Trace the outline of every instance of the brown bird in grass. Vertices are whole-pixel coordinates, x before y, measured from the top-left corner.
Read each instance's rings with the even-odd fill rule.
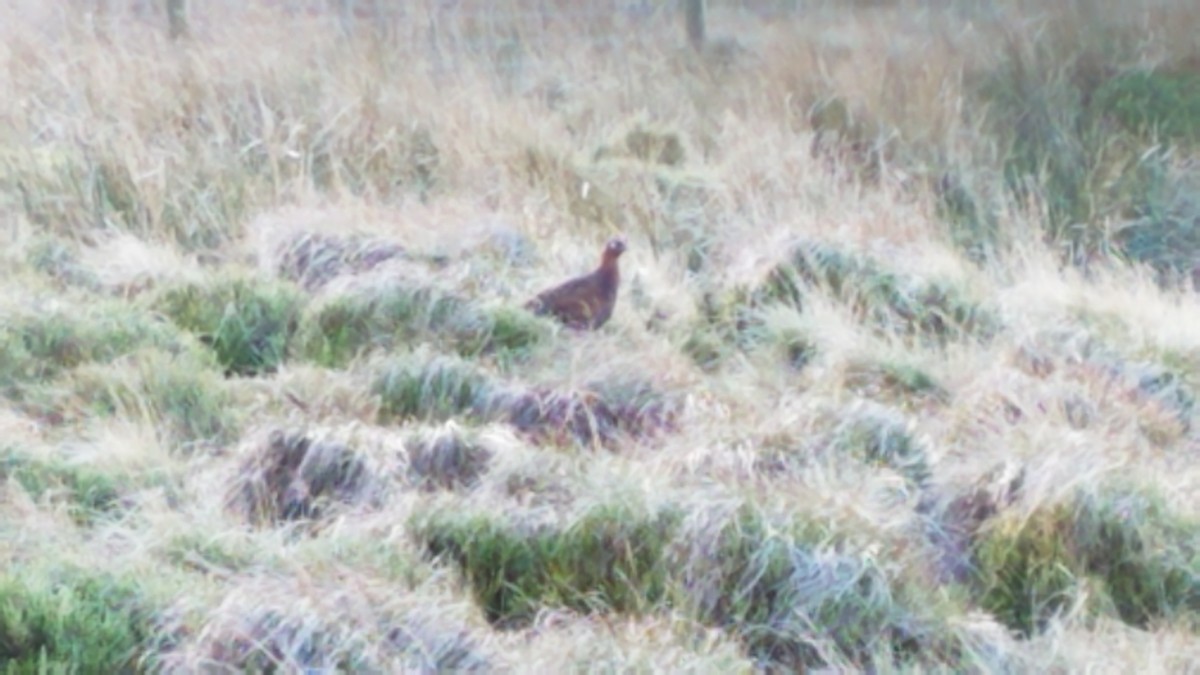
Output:
[[[538,315],[552,315],[571,329],[597,329],[607,322],[611,316],[616,302],[620,277],[617,259],[626,251],[626,241],[622,236],[608,240],[602,255],[600,266],[591,273],[572,279],[558,286],[543,292],[527,303],[525,308]]]

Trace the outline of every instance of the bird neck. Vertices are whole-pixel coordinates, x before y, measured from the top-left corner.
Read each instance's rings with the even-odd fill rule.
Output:
[[[619,281],[619,270],[617,256],[606,256],[603,259],[597,273],[604,281],[606,285],[616,286]]]

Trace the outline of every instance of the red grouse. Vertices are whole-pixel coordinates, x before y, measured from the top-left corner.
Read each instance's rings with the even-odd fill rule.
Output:
[[[558,286],[543,292],[526,304],[526,308],[538,315],[551,315],[569,327],[576,329],[597,329],[607,322],[612,314],[618,293],[619,279],[618,259],[626,250],[625,238],[617,237],[608,241],[602,255],[600,266],[591,273],[572,279]]]

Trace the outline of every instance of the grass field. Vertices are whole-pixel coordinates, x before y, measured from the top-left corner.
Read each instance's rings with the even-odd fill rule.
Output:
[[[711,2],[706,46],[690,49],[675,3],[416,0],[373,17],[279,3],[194,2],[186,35],[172,41],[160,3],[13,0],[0,11],[0,673],[323,671],[678,672],[1200,672],[1200,6],[1189,0],[1023,2]],[[594,267],[606,238],[628,236],[615,317],[596,333],[574,333],[521,309],[537,291]]]

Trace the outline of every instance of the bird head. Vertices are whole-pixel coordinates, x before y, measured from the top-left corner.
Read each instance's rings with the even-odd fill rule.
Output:
[[[614,237],[607,242],[603,254],[603,259],[605,262],[616,261],[626,250],[627,246],[625,237]]]

